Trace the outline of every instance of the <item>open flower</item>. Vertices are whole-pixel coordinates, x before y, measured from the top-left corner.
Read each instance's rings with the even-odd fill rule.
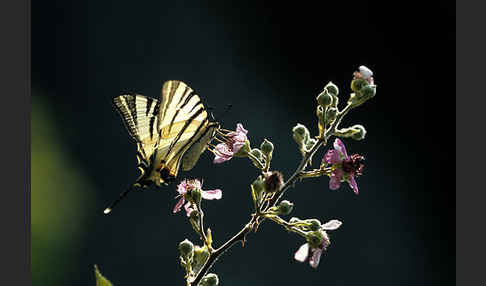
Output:
[[[242,147],[246,145],[248,140],[246,135],[248,132],[241,123],[238,123],[235,131],[230,132],[225,135],[225,142],[220,143],[215,146],[213,152],[215,154],[214,163],[221,163],[229,160],[239,152]]]
[[[348,156],[346,149],[342,141],[338,138],[336,138],[333,145],[334,149],[329,150],[325,155],[323,159],[323,163],[333,165],[333,169],[330,175],[329,187],[331,190],[335,190],[339,188],[342,181],[347,181],[356,194],[358,194],[358,187],[356,182],[355,177],[361,175],[364,167],[363,160],[364,162],[364,157],[360,155],[355,154]]]
[[[354,72],[353,77],[354,75],[354,79],[356,79],[361,78],[365,80],[371,85],[375,84],[374,83],[373,76],[372,78],[373,73],[370,69],[363,65],[359,67],[359,72]]]
[[[327,249],[330,244],[330,240],[327,234],[326,230],[335,230],[341,226],[342,222],[338,220],[332,220],[322,225],[320,229],[318,230],[322,236],[321,242],[315,247],[310,246],[309,242],[302,245],[297,251],[294,255],[294,259],[300,262],[304,262],[307,258],[309,254],[309,249],[312,253],[312,254],[309,260],[310,267],[316,268],[319,264],[321,255],[322,255],[323,251]]]
[[[216,199],[218,200],[222,198],[222,192],[220,189],[210,190],[202,190],[202,183],[198,179],[190,180],[184,179],[177,187],[177,191],[179,194],[176,198],[180,198],[173,210],[173,213],[176,213],[180,211],[182,206],[186,201],[186,195],[190,194],[190,192],[194,190],[194,191],[199,190],[203,199],[211,200]],[[193,202],[188,200],[184,207],[186,211],[187,216],[190,216],[190,214],[194,209]]]

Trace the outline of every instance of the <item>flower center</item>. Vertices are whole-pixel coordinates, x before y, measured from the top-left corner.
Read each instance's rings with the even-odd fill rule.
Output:
[[[362,175],[362,172],[364,167],[364,163],[363,163],[365,159],[362,155],[354,154],[349,157],[349,159],[345,159],[343,162],[343,171],[349,174],[357,176]]]

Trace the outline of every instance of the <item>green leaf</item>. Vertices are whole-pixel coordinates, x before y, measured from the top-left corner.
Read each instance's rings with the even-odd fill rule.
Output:
[[[96,286],[112,286],[111,282],[104,277],[100,272],[97,266],[98,265],[94,265],[95,274],[96,280]]]

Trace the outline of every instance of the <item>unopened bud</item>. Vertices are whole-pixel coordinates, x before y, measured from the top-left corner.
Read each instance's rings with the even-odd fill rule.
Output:
[[[219,280],[217,275],[213,273],[209,273],[201,279],[200,285],[203,286],[216,286],[219,284]]]
[[[254,190],[257,195],[261,195],[260,194],[264,189],[264,181],[259,177],[253,182],[251,186],[253,190]]]
[[[271,171],[273,172],[268,172],[265,174],[264,187],[266,191],[266,192],[271,193],[278,191],[283,184],[283,174],[278,171]]]
[[[330,122],[334,121],[337,115],[338,110],[336,109],[338,108],[329,108],[327,111],[326,115],[326,119],[329,123]]]
[[[337,97],[338,95],[339,91],[338,87],[334,84],[335,83],[329,82],[325,87],[326,90],[332,95]]]
[[[281,215],[286,215],[290,214],[293,209],[294,204],[287,200],[284,200],[279,204],[278,209],[278,213]]]
[[[325,89],[325,90],[318,95],[316,99],[319,105],[323,107],[324,108],[332,104],[333,100],[333,97],[328,90]]]
[[[292,130],[294,139],[297,143],[300,146],[304,146],[305,143],[309,140],[310,136],[309,130],[303,125],[301,124],[297,124]]]
[[[315,231],[319,230],[321,226],[321,224],[319,220],[315,219],[311,219],[309,220],[308,221],[310,230]]]
[[[309,233],[308,233],[306,238],[308,243],[311,248],[318,248],[321,244],[324,238],[322,233],[318,230],[319,231],[313,231]]]
[[[351,83],[351,88],[354,92],[359,93],[362,88],[367,85],[369,85],[369,84],[365,79],[361,78],[355,78],[357,79],[353,79]]]
[[[193,257],[194,246],[192,242],[187,239],[183,240],[185,241],[180,242],[179,247],[180,254],[185,258],[190,259]]]
[[[266,139],[264,139],[263,143],[261,145],[261,151],[267,156],[271,156],[272,153],[274,149],[274,145],[269,141]]]
[[[249,157],[256,168],[261,168],[261,164],[264,164],[264,160],[262,152],[261,153],[260,149],[255,148],[253,149],[252,149],[250,153],[254,156],[252,156]],[[258,161],[257,163],[253,157],[255,157]]]
[[[360,91],[362,97],[366,99],[366,100],[371,98],[375,96],[376,92],[376,86],[374,85],[366,85],[368,86],[364,86]]]

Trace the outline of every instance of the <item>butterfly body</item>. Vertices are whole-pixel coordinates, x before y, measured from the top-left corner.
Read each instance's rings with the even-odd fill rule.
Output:
[[[168,184],[176,178],[180,169],[186,171],[192,169],[213,138],[220,127],[218,123],[210,120],[207,112],[199,97],[191,88],[181,81],[170,80],[164,83],[161,94],[161,101],[138,94],[126,94],[115,97],[113,101],[123,120],[131,137],[136,141],[137,147],[136,155],[141,173],[133,187],[145,188],[155,184],[158,188],[163,184]]]

